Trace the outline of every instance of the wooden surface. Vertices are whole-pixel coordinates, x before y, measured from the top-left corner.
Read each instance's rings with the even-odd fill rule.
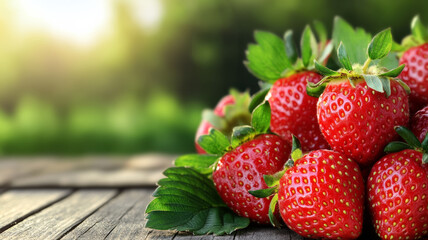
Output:
[[[231,235],[221,236],[206,235],[202,236],[194,236],[187,233],[172,231],[159,231],[145,228],[144,210],[151,199],[151,195],[155,188],[155,183],[163,176],[161,172],[171,165],[176,156],[153,154],[131,157],[110,157],[58,158],[49,157],[31,158],[6,158],[0,159],[0,239],[176,239],[236,239],[252,239],[256,240],[271,239],[284,239],[288,240],[305,239],[285,228],[280,230],[269,227],[252,226],[245,230],[237,231]]]

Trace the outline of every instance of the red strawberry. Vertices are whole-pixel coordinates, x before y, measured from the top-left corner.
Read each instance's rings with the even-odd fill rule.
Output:
[[[247,191],[267,187],[262,176],[273,174],[283,169],[285,163],[289,156],[290,150],[289,144],[278,135],[270,134],[268,132],[270,121],[270,107],[268,101],[258,106],[253,112],[252,119],[252,126],[239,126],[234,128],[230,143],[226,136],[212,128],[209,135],[205,135],[199,138],[199,143],[208,153],[218,155],[220,160],[215,164],[215,169],[212,177],[218,193],[225,203],[236,213],[241,216],[246,217],[258,223],[268,223],[269,219],[268,214],[270,199],[256,198]]]
[[[263,175],[270,175],[282,170],[285,163],[289,156],[290,150],[288,143],[278,136],[270,134],[263,134],[243,144],[231,151],[227,153],[221,158],[213,175],[214,183],[219,194],[225,203],[234,211],[241,216],[247,217],[254,221],[265,224],[269,223],[268,212],[271,198],[258,198],[251,195],[248,191],[261,188],[268,188],[263,179]]]
[[[269,101],[272,109],[271,130],[291,143],[291,134],[297,135],[304,144],[304,151],[329,147],[321,133],[318,126],[316,116],[316,98],[307,95],[305,88],[307,82],[315,82],[321,79],[322,76],[312,71],[314,68],[313,60],[317,59],[321,62],[326,62],[332,48],[332,44],[325,39],[326,34],[322,33],[321,43],[317,44],[315,39],[309,26],[305,28],[302,37],[302,58],[298,59],[296,50],[293,41],[291,31],[287,31],[285,35],[285,42],[273,34],[265,32],[255,32],[255,38],[258,45],[250,44],[248,48],[247,55],[248,62],[246,64],[249,71],[262,80],[272,85],[269,91],[264,89],[254,97],[255,101],[263,99],[260,95],[267,94],[265,99]]]
[[[418,16],[415,16],[412,21],[411,26],[412,34],[403,39],[403,50],[400,60],[400,64],[405,64],[405,68],[400,75],[399,78],[403,80],[411,89],[410,102],[411,113],[415,113],[415,112],[428,104],[428,29],[423,25]]]
[[[303,156],[300,147],[298,140],[293,135],[293,150],[292,157],[294,161],[287,162],[287,168],[281,177],[277,188],[277,199],[281,217],[290,229],[305,237],[312,238],[339,239],[355,239],[361,234],[363,218],[364,190],[364,185],[362,176],[357,163],[342,154],[329,150],[315,150]],[[259,194],[267,190],[259,190]]]
[[[426,105],[428,105],[428,43],[414,47],[413,47],[406,51],[400,59],[400,64],[405,64],[406,66],[402,72],[398,77],[404,81],[411,89],[410,99],[410,103],[413,111],[414,112]]]
[[[304,147],[303,151],[329,148],[328,144],[322,135],[317,122],[316,115],[316,106],[317,98],[307,95],[305,87],[308,81],[311,82],[317,82],[321,80],[322,76],[314,72],[308,71],[291,74],[289,77],[280,79],[274,83],[268,95],[267,95],[272,109],[271,130],[280,135],[291,143],[291,134],[296,135],[302,142]]]
[[[250,120],[250,112],[248,111],[248,107],[250,100],[249,93],[240,93],[232,89],[230,94],[225,96],[221,99],[213,110],[204,110],[201,123],[200,123],[196,132],[195,139],[195,146],[198,153],[202,154],[206,153],[202,148],[197,142],[200,136],[208,134],[210,129],[214,128],[218,130],[227,135],[230,135],[232,130],[234,126],[248,124]]]
[[[416,137],[411,134],[410,130],[400,127],[396,130],[401,133],[402,137],[407,140],[409,135],[414,140],[408,141],[410,146],[417,150],[408,149],[386,155],[373,166],[367,183],[368,197],[372,218],[377,234],[383,239],[418,239],[428,235],[428,165],[422,162],[422,158],[428,161],[428,141],[425,146],[421,147],[421,143],[416,140]],[[391,150],[397,146],[399,151],[404,144],[391,143],[385,150]],[[419,146],[412,146],[412,142]],[[407,138],[402,133],[408,134]]]
[[[418,140],[422,142],[428,132],[428,104],[427,106],[417,112],[413,117],[411,121],[411,129],[412,131],[418,139]]]
[[[317,84],[308,83],[307,91],[315,96],[320,95],[317,105],[317,118],[322,133],[333,150],[342,153],[358,162],[362,166],[369,166],[380,157],[386,144],[397,137],[394,126],[401,125],[407,125],[409,117],[408,97],[406,91],[408,87],[400,80],[393,78],[398,75],[404,66],[399,67],[388,72],[376,65],[369,66],[372,60],[382,59],[389,53],[392,43],[391,31],[388,29],[383,31],[374,37],[368,48],[369,57],[363,66],[357,64],[351,65],[343,44],[340,44],[337,50],[339,59],[344,68],[336,72],[320,65],[316,65],[318,71],[327,76]]]

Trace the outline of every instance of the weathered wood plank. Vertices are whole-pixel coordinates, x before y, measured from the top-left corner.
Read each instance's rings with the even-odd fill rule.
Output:
[[[235,240],[267,240],[282,239],[299,240],[303,240],[304,238],[297,234],[287,228],[278,229],[271,227],[255,226],[251,226],[250,228],[240,231],[237,232],[235,236]]]
[[[179,232],[174,238],[174,240],[178,239],[182,240],[186,239],[199,240],[233,240],[235,236],[236,233],[233,233],[229,235],[220,236],[210,235],[202,235],[200,236],[196,235],[196,236],[189,233],[185,233]]]
[[[31,216],[0,234],[0,239],[56,239],[64,235],[71,229],[77,225],[109,200],[116,194],[116,190],[79,190],[63,200],[36,214]]]
[[[105,205],[85,220],[74,229],[68,233],[62,238],[63,240],[74,239],[104,239],[116,228],[123,217],[137,204],[141,201],[147,204],[147,199],[149,199],[153,189],[135,189],[131,190],[126,190]],[[135,228],[140,229],[144,229],[144,223],[141,221],[135,223]],[[144,214],[144,207],[139,209],[139,214],[143,216]]]
[[[162,172],[167,168],[171,166],[175,156],[169,155],[152,154],[133,157],[126,161],[116,159],[112,159],[103,161],[102,158],[89,158],[72,162],[65,160],[49,162],[44,161],[46,170],[24,174],[15,174],[15,178],[10,178],[8,183],[10,187],[20,188],[25,187],[119,187],[131,187],[154,186],[159,179],[163,177]],[[26,168],[23,164],[20,168]]]
[[[45,190],[41,189],[39,190],[11,190],[4,193],[0,196],[0,232],[15,222],[18,222],[24,218],[44,208],[68,195],[72,190]]]

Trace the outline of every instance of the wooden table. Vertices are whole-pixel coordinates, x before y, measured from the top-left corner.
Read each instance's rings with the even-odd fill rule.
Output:
[[[159,231],[145,228],[145,220],[144,211],[150,199],[157,180],[163,177],[162,172],[165,168],[172,166],[172,160],[176,157],[168,155],[151,154],[142,156],[128,157],[110,157],[58,158],[51,157],[29,158],[6,158],[0,159],[0,239],[258,239],[305,239],[285,228],[280,230],[268,227],[253,226],[226,236],[215,236],[211,235],[195,236],[185,233],[173,231]]]

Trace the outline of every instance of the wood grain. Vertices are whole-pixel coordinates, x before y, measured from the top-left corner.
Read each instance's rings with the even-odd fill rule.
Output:
[[[18,222],[24,218],[34,213],[39,211],[44,208],[68,195],[71,191],[66,189],[60,190],[45,190],[41,189],[39,190],[11,190],[4,193],[0,196],[0,232],[11,225],[15,222]]]
[[[88,216],[109,200],[116,194],[116,190],[79,190],[63,200],[36,214],[31,216],[0,234],[0,239],[56,239],[62,236],[85,219]]]

